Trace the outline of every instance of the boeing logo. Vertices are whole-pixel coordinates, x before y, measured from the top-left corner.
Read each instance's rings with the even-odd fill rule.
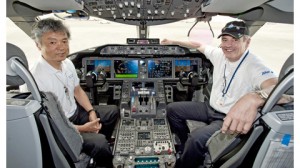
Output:
[[[273,73],[273,71],[265,71],[261,73],[263,74],[262,75],[268,74],[269,73]]]

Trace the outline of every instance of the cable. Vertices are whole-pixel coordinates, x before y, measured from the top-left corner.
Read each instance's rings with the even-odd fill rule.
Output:
[[[198,21],[196,22],[195,22],[189,30],[187,36],[188,38],[189,36],[191,31],[196,25],[199,21]],[[215,38],[214,33],[210,24],[210,21],[207,21],[211,32],[214,39],[214,36]]]
[[[189,37],[191,31],[194,27],[199,21],[195,22],[191,28],[190,28],[188,32],[187,37]]]
[[[214,39],[214,33],[211,27],[210,22],[209,20],[208,23],[210,29],[213,36]]]

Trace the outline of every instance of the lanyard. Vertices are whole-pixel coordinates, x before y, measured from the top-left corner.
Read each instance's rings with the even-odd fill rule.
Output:
[[[64,88],[65,94],[70,104],[72,104],[70,97],[69,89],[68,88],[68,78],[65,73],[62,72],[65,76],[67,78],[66,82],[67,82],[66,84],[58,77],[56,73],[54,74],[59,81],[64,85]]]
[[[227,88],[226,87],[226,79],[225,75],[226,67],[226,63],[225,65],[224,72],[224,76],[223,76],[225,83],[225,85],[222,91],[223,95],[221,96],[224,97],[228,91],[234,77],[236,73],[245,59],[248,55],[249,53],[249,49],[243,58],[238,65],[233,74],[231,78]]]

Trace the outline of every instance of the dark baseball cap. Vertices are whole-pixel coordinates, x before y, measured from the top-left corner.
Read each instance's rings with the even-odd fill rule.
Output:
[[[222,28],[221,34],[217,37],[219,38],[224,35],[229,35],[237,39],[238,39],[244,36],[245,35],[249,35],[249,30],[246,24],[244,23],[246,22],[240,21],[233,21],[228,23],[227,23],[223,29]]]

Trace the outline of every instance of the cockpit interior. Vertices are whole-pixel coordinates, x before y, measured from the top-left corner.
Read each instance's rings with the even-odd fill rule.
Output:
[[[270,1],[260,0],[249,1],[233,0],[83,0],[61,0],[57,1],[39,0],[6,0],[6,16],[26,34],[31,37],[31,27],[42,15],[53,14],[60,19],[64,16],[87,19],[94,17],[123,24],[136,26],[137,37],[128,37],[125,44],[116,41],[115,44],[96,45],[94,47],[68,54],[68,57],[74,64],[81,86],[87,94],[92,105],[116,105],[120,111],[120,118],[114,130],[113,136],[115,140],[111,146],[114,156],[112,165],[116,168],[171,168],[176,167],[178,140],[171,130],[166,115],[166,108],[169,103],[181,101],[198,101],[203,102],[209,100],[213,81],[214,66],[201,52],[177,45],[160,45],[160,38],[149,38],[150,26],[162,25],[187,19],[195,18],[195,25],[199,22],[209,23],[214,16],[226,16],[245,21],[252,37],[267,22],[294,24],[294,0],[274,0]],[[11,168],[24,167],[45,168],[52,167],[83,167],[94,167],[89,156],[82,155],[79,147],[81,143],[79,135],[69,128],[65,117],[59,117],[60,113],[51,114],[52,109],[44,108],[51,106],[57,102],[49,95],[43,96],[30,73],[26,54],[16,45],[7,43],[6,74],[7,79],[6,100],[6,124],[7,130],[6,159],[7,167]],[[260,111],[260,116],[247,135],[231,139],[233,147],[224,149],[218,153],[211,151],[206,159],[204,167],[294,167],[294,103],[278,107],[276,103],[282,94],[294,95],[294,54],[292,53],[284,65],[280,74],[280,81],[273,91]],[[204,124],[187,120],[190,131]],[[31,92],[22,93],[18,88],[25,83]],[[213,150],[217,142],[213,142],[208,148]],[[62,133],[62,131],[70,132],[69,136]]]

